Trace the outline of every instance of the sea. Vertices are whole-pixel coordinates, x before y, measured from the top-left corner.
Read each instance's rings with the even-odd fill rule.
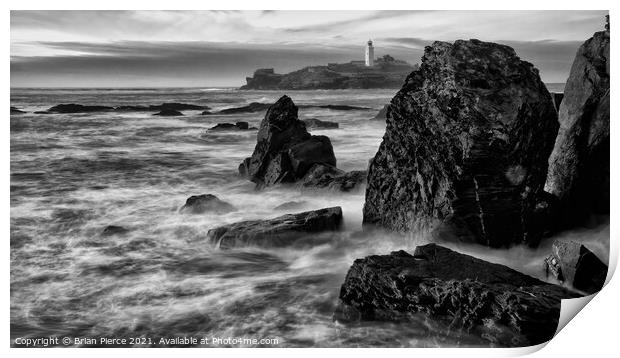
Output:
[[[381,231],[361,235],[364,190],[347,193],[301,190],[291,185],[256,191],[254,184],[238,176],[238,165],[251,154],[256,143],[256,131],[216,132],[207,130],[218,123],[244,121],[258,127],[264,114],[201,115],[199,111],[184,111],[181,117],[160,117],[148,112],[60,114],[33,114],[61,103],[93,105],[143,105],[177,102],[211,106],[212,111],[245,105],[253,102],[272,103],[286,93],[297,104],[340,104],[370,108],[345,111],[322,108],[300,108],[298,116],[338,122],[339,129],[312,130],[312,134],[328,135],[332,142],[339,169],[364,170],[377,150],[385,130],[384,120],[369,120],[396,94],[393,90],[240,91],[230,88],[80,89],[13,88],[10,104],[29,113],[10,116],[10,333],[12,346],[17,338],[72,337],[67,346],[84,346],[85,338],[134,337],[130,347],[187,346],[179,338],[207,338],[191,345],[206,347],[479,347],[511,345],[415,315],[407,323],[373,322],[346,323],[334,319],[340,288],[354,259],[401,249],[410,250],[430,240],[422,233],[403,236]],[[299,247],[217,249],[205,239],[208,229],[243,220],[272,218],[288,213],[273,208],[290,201],[303,203],[297,212],[341,205],[344,217],[343,228],[329,239]],[[542,259],[550,251],[551,240],[536,250],[520,247],[498,250],[453,243],[453,248],[546,280],[541,270]],[[188,214],[179,211],[190,195],[213,194],[239,209],[227,214]],[[562,238],[578,238],[601,257],[608,258],[609,222],[594,228],[562,234]],[[110,224],[130,229],[126,235],[102,236],[102,230]]]

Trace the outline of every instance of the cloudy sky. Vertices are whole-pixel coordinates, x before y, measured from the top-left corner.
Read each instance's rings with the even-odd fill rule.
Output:
[[[11,87],[86,87],[240,86],[255,68],[273,67],[279,72],[286,72],[306,66],[363,59],[365,42],[371,37],[375,43],[375,55],[387,54],[414,63],[419,62],[424,46],[436,40],[450,41],[473,38],[503,43],[514,47],[518,54],[538,67],[545,82],[564,82],[578,46],[595,32],[603,29],[605,11],[11,11]]]

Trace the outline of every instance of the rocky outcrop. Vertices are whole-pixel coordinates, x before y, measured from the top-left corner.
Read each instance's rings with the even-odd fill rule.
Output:
[[[471,240],[494,248],[519,243],[537,244],[540,238],[539,229],[533,225],[538,214],[537,204],[543,194],[548,159],[558,127],[557,116],[550,95],[533,65],[520,59],[511,47],[474,40],[459,40],[454,43],[438,42],[426,47],[420,68],[409,75],[403,87],[391,101],[388,113],[386,132],[377,154],[370,163],[363,217],[366,224],[377,224],[396,231],[406,232],[422,228],[433,228],[436,235],[446,239]]]
[[[28,112],[26,112],[21,110],[15,107],[11,106],[10,109],[10,114],[23,114]]]
[[[610,56],[610,40],[608,32],[597,32],[579,48],[565,87],[564,96],[559,109],[559,119],[560,127],[553,151],[549,159],[549,168],[545,190],[557,197],[559,201],[558,225],[561,229],[583,223],[587,220],[590,214],[608,214],[610,210]]]
[[[60,104],[50,108],[45,112],[50,113],[60,113],[64,114],[75,113],[88,113],[95,112],[110,111],[115,109],[109,106],[92,105],[70,104]]]
[[[283,96],[269,108],[260,126],[257,137],[257,143],[251,157],[244,160],[239,167],[239,173],[257,184],[258,189],[279,183],[295,182],[304,176],[311,166],[318,163],[336,166],[336,160],[330,140],[325,136],[313,136],[308,133],[303,122],[298,119],[298,109],[288,96]]]
[[[187,199],[185,205],[181,208],[180,212],[188,212],[194,214],[201,214],[207,212],[222,214],[232,212],[238,210],[232,205],[224,201],[220,200],[217,196],[210,194],[201,194],[203,195],[192,196]]]
[[[342,219],[342,211],[340,207],[332,207],[318,210],[286,215],[267,220],[256,220],[240,222],[215,228],[208,231],[207,235],[211,243],[223,249],[248,246],[269,247],[277,247],[295,244],[299,239],[308,238],[308,233],[314,233],[337,230],[340,226]],[[319,239],[314,235],[310,235],[309,239]]]
[[[165,112],[187,110],[198,110],[207,109],[211,108],[207,106],[181,103],[163,103],[160,105],[151,105],[147,106],[141,105],[121,105],[114,107],[109,106],[93,105],[69,104],[60,104],[52,107],[45,111],[37,111],[36,114],[62,113],[66,114],[71,113],[86,113],[111,111],[122,112],[137,112],[160,111]]]
[[[543,282],[502,265],[491,263],[433,244],[416,247],[413,256],[403,250],[386,255],[375,255],[356,260],[348,271],[340,292],[341,305],[334,316],[338,320],[406,320],[409,314],[423,314],[450,325],[453,330],[461,328],[491,340],[509,345],[522,346],[542,343],[552,338],[556,330],[560,312],[561,299],[576,296],[563,288]],[[502,337],[506,329],[513,333],[507,337]]]
[[[416,66],[403,61],[393,59],[390,55],[389,59],[377,59],[375,66],[367,67],[362,61],[353,61],[349,63],[331,63],[326,66],[311,66],[285,74],[276,74],[273,68],[257,69],[252,77],[246,77],[247,84],[239,89],[244,90],[270,90],[337,89],[356,88],[360,89],[377,88],[397,88],[402,85],[404,79]]]
[[[597,256],[582,244],[574,241],[565,241],[555,240],[552,247],[552,253],[545,258],[543,266],[547,275],[552,277],[573,287],[588,294],[592,294],[601,290],[605,282],[607,274],[608,268]]]
[[[152,114],[155,116],[183,116],[183,113],[176,110],[170,109],[162,109],[160,112]]]
[[[361,189],[362,185],[366,183],[367,171],[356,171],[346,172],[330,165],[316,164],[310,168],[305,176],[299,182],[302,188],[307,189],[325,189],[346,192],[352,191],[357,189]]]
[[[335,129],[339,128],[339,124],[337,122],[333,122],[320,120],[316,118],[308,118],[303,120],[304,123],[308,129]]]
[[[234,123],[236,124],[228,123],[220,123],[209,129],[209,131],[227,131],[234,130],[232,131],[243,130],[254,130],[258,129],[254,127],[249,127],[249,123],[247,122],[241,121],[239,122]]]

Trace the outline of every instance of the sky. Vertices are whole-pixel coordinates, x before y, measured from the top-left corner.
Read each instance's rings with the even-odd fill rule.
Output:
[[[544,82],[565,82],[578,47],[595,32],[603,30],[605,11],[311,11],[10,11],[11,87],[219,87],[240,86],[258,68],[273,68],[281,74],[308,66],[363,59],[366,41],[373,39],[376,57],[386,54],[412,63],[419,63],[425,46],[437,40],[453,42],[458,39],[477,39],[511,45],[522,59],[532,62],[539,69]]]

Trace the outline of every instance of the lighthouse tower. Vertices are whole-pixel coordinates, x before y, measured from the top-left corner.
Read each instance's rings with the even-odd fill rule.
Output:
[[[368,68],[374,66],[374,49],[372,40],[369,40],[367,43],[365,57],[365,64]]]

